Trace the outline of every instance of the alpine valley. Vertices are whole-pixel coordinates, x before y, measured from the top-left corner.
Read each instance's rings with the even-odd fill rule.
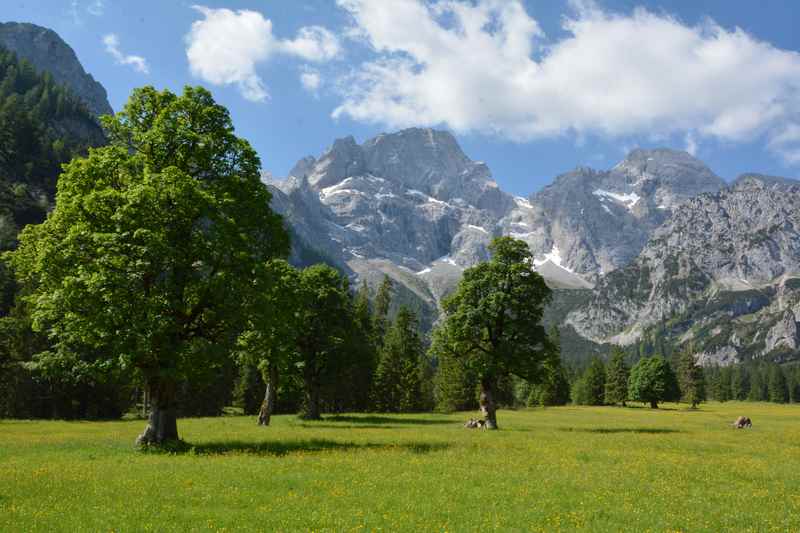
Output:
[[[555,291],[547,322],[560,326],[564,355],[575,360],[605,353],[615,343],[643,353],[669,353],[690,342],[704,364],[727,364],[752,358],[788,360],[800,357],[800,182],[748,173],[729,185],[702,162],[683,151],[636,149],[609,171],[579,168],[555,178],[551,185],[526,198],[510,196],[499,188],[486,164],[470,160],[449,132],[415,128],[378,136],[359,144],[351,137],[336,140],[323,155],[303,157],[284,180],[264,175],[274,195],[274,207],[285,216],[294,238],[293,261],[300,265],[326,260],[375,288],[385,274],[395,281],[403,302],[419,311],[430,327],[443,298],[454,289],[464,269],[487,258],[487,245],[494,236],[509,235],[526,241],[534,254],[537,269]]]
[[[785,362],[800,358],[800,182],[750,173],[729,184],[689,153],[665,149],[637,149],[608,171],[581,167],[556,177],[551,184],[526,198],[509,195],[497,185],[487,164],[469,159],[449,132],[414,128],[371,138],[360,144],[352,137],[337,139],[323,155],[302,157],[285,178],[276,179],[266,170],[262,177],[273,193],[273,208],[283,215],[293,238],[292,261],[301,266],[324,261],[349,274],[354,285],[363,281],[375,290],[386,275],[396,282],[395,307],[403,302],[417,312],[427,330],[436,322],[442,299],[455,288],[463,270],[487,258],[491,238],[506,234],[525,241],[534,254],[537,269],[555,291],[546,322],[559,326],[564,357],[575,360],[606,353],[614,343],[642,353],[669,353],[689,342],[704,364],[729,364],[758,357]],[[63,84],[85,107],[50,127],[73,138],[78,150],[104,142],[93,116],[111,112],[104,88],[84,71],[72,49],[53,32],[31,24],[0,24],[0,45],[49,75],[45,82]],[[33,184],[30,194],[40,194],[43,207],[52,201],[53,187]]]

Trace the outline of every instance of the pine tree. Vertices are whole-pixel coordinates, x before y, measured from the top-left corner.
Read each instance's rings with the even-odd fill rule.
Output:
[[[581,377],[576,383],[573,390],[573,399],[576,403],[584,405],[603,405],[605,392],[606,374],[605,366],[599,357],[594,357]]]
[[[379,411],[388,412],[402,412],[418,410],[422,407],[421,388],[421,364],[423,348],[418,331],[417,319],[407,307],[403,306],[398,313],[397,318],[387,332],[380,351],[380,357],[373,387],[374,404]]]
[[[689,350],[685,350],[679,355],[678,377],[678,381],[681,393],[681,399],[686,402],[691,404],[692,408],[696,408],[698,404],[706,399],[705,380],[703,368],[697,364],[694,354]]]
[[[531,385],[526,381],[522,380],[527,386],[526,406],[547,406],[566,405],[570,400],[570,385],[567,377],[567,373],[562,363],[560,333],[555,325],[550,331],[549,336],[554,349],[545,366],[546,376],[541,383]]]
[[[786,403],[788,400],[788,389],[786,379],[780,365],[774,364],[770,366],[768,377],[768,398],[770,402],[777,403]]]
[[[630,371],[625,360],[626,356],[624,351],[619,347],[614,347],[612,350],[611,358],[606,369],[605,395],[604,399],[606,404],[621,404],[625,407],[628,396],[628,380]]]
[[[732,368],[731,375],[731,398],[739,401],[747,399],[750,385],[749,382],[749,376],[745,367],[741,364],[737,364]]]
[[[375,298],[374,307],[373,329],[377,342],[379,348],[387,332],[389,311],[392,299],[393,283],[389,276],[385,275]]]
[[[753,366],[750,376],[750,389],[748,395],[748,400],[753,401],[766,401],[768,398],[766,390],[766,382],[762,365]]]

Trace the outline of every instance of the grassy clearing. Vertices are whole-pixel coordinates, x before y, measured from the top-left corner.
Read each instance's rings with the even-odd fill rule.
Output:
[[[132,443],[144,422],[0,422],[0,531],[22,531],[302,530],[469,531],[476,530],[585,531],[787,531],[800,530],[800,409],[795,406],[731,403],[703,405],[700,411],[569,407],[499,413],[500,432],[461,429],[465,415],[341,416],[310,424],[290,416],[276,417],[271,428],[257,428],[250,417],[180,420],[179,431],[195,448],[189,453],[170,455],[134,452]],[[755,422],[752,430],[732,430],[730,424],[738,414],[747,414]]]

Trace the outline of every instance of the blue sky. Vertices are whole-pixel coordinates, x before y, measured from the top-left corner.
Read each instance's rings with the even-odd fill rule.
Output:
[[[2,0],[0,20],[30,22],[55,29],[74,49],[86,69],[107,88],[111,105],[118,111],[134,87],[147,84],[179,90],[186,84],[204,84],[231,112],[238,132],[257,148],[265,169],[280,177],[304,154],[319,155],[335,138],[353,134],[359,142],[379,133],[413,125],[432,126],[452,130],[471,159],[486,161],[503,189],[516,194],[530,194],[577,165],[610,168],[631,148],[665,146],[692,151],[726,180],[749,170],[791,177],[800,176],[800,32],[795,31],[800,9],[797,1],[679,0],[452,0],[433,2],[418,0],[264,0],[217,1],[145,0]]]

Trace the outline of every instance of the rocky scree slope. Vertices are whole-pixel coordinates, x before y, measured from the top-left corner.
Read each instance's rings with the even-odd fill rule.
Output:
[[[630,264],[600,279],[592,298],[567,316],[566,323],[582,336],[597,343],[608,342],[630,345],[655,334],[676,347],[691,345],[705,364],[727,364],[745,359],[761,357],[783,360],[800,356],[800,340],[797,323],[800,319],[800,181],[751,174],[742,176],[732,186],[714,194],[703,194],[684,203],[658,228],[637,258]]]

